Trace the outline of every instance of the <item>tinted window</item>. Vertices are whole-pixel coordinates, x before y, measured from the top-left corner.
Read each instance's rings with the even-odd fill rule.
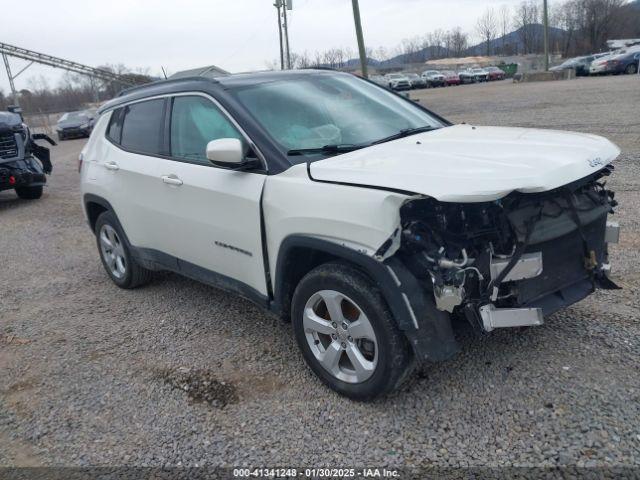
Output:
[[[162,151],[163,110],[164,104],[164,100],[160,99],[137,103],[125,107],[124,122],[123,121],[121,145],[125,148],[136,152],[158,154]]]
[[[121,108],[114,111],[111,116],[110,121],[107,132],[107,137],[116,143],[120,144],[122,129],[122,123],[124,110],[125,109]]]
[[[198,96],[184,96],[174,98],[171,122],[171,155],[174,157],[209,165],[206,155],[206,147],[210,141],[223,138],[235,138],[243,140],[242,136],[223,113],[208,99]]]

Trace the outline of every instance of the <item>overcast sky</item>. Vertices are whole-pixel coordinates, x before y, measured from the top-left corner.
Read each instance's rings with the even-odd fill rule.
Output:
[[[122,63],[130,67],[150,68],[150,73],[160,75],[162,65],[170,72],[203,65],[214,64],[233,72],[264,69],[267,61],[273,61],[279,57],[276,12],[272,0],[58,0],[25,0],[10,13],[11,22],[5,14],[0,31],[0,41],[93,66]],[[382,46],[393,48],[405,38],[440,28],[445,30],[458,26],[472,33],[478,16],[489,6],[514,5],[519,0],[360,0],[360,4],[366,45],[375,48]],[[294,0],[294,9],[290,17],[290,34],[291,50],[297,52],[322,50],[334,47],[350,47],[356,51],[351,0]],[[57,85],[61,72],[50,68],[33,66],[16,80],[17,88],[29,88],[35,77],[44,76],[50,86]],[[0,68],[0,86],[6,94],[9,88],[6,73]],[[11,62],[14,74],[27,63],[12,57]]]

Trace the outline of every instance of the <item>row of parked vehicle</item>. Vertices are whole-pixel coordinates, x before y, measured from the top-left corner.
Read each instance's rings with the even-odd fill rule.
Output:
[[[426,70],[422,74],[414,73],[391,73],[384,75],[375,75],[370,77],[371,80],[380,85],[395,90],[406,90],[424,88],[431,88],[492,81],[495,80],[501,80],[506,77],[506,73],[498,67],[492,66],[484,68],[474,67],[457,72],[450,70],[441,71],[433,70]]]
[[[610,74],[637,74],[640,66],[640,44],[635,46],[624,48],[610,52],[601,53],[568,59],[560,65],[551,68],[550,71],[558,71],[574,69],[577,76],[599,75]]]

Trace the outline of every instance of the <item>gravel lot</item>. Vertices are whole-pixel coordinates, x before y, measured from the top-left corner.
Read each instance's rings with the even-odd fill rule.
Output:
[[[638,295],[640,231],[640,77],[623,76],[516,85],[508,82],[412,92],[432,109],[455,122],[567,129],[606,135],[624,149],[610,184],[618,193],[618,219],[624,228],[621,244],[613,249],[614,276],[625,289],[600,293],[550,318],[538,329],[499,331],[480,339],[463,327],[459,332],[463,353],[447,363],[425,367],[394,395],[369,405],[351,402],[322,387],[302,362],[289,327],[246,301],[172,274],[160,274],[150,286],[134,291],[121,291],[108,280],[81,212],[76,160],[84,141],[68,141],[53,149],[54,174],[41,201],[19,201],[12,192],[0,192],[0,465],[134,465],[375,466],[626,465],[640,466],[640,304]]]

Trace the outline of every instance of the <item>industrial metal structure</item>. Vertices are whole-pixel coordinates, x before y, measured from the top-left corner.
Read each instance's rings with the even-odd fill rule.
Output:
[[[18,105],[19,101],[14,81],[22,73],[28,68],[35,63],[41,64],[70,71],[102,80],[118,82],[124,86],[133,86],[135,83],[119,75],[109,71],[92,67],[68,60],[14,46],[0,42],[0,50],[8,76],[14,102]],[[27,65],[14,75],[12,72],[8,57],[10,56],[29,61]]]

